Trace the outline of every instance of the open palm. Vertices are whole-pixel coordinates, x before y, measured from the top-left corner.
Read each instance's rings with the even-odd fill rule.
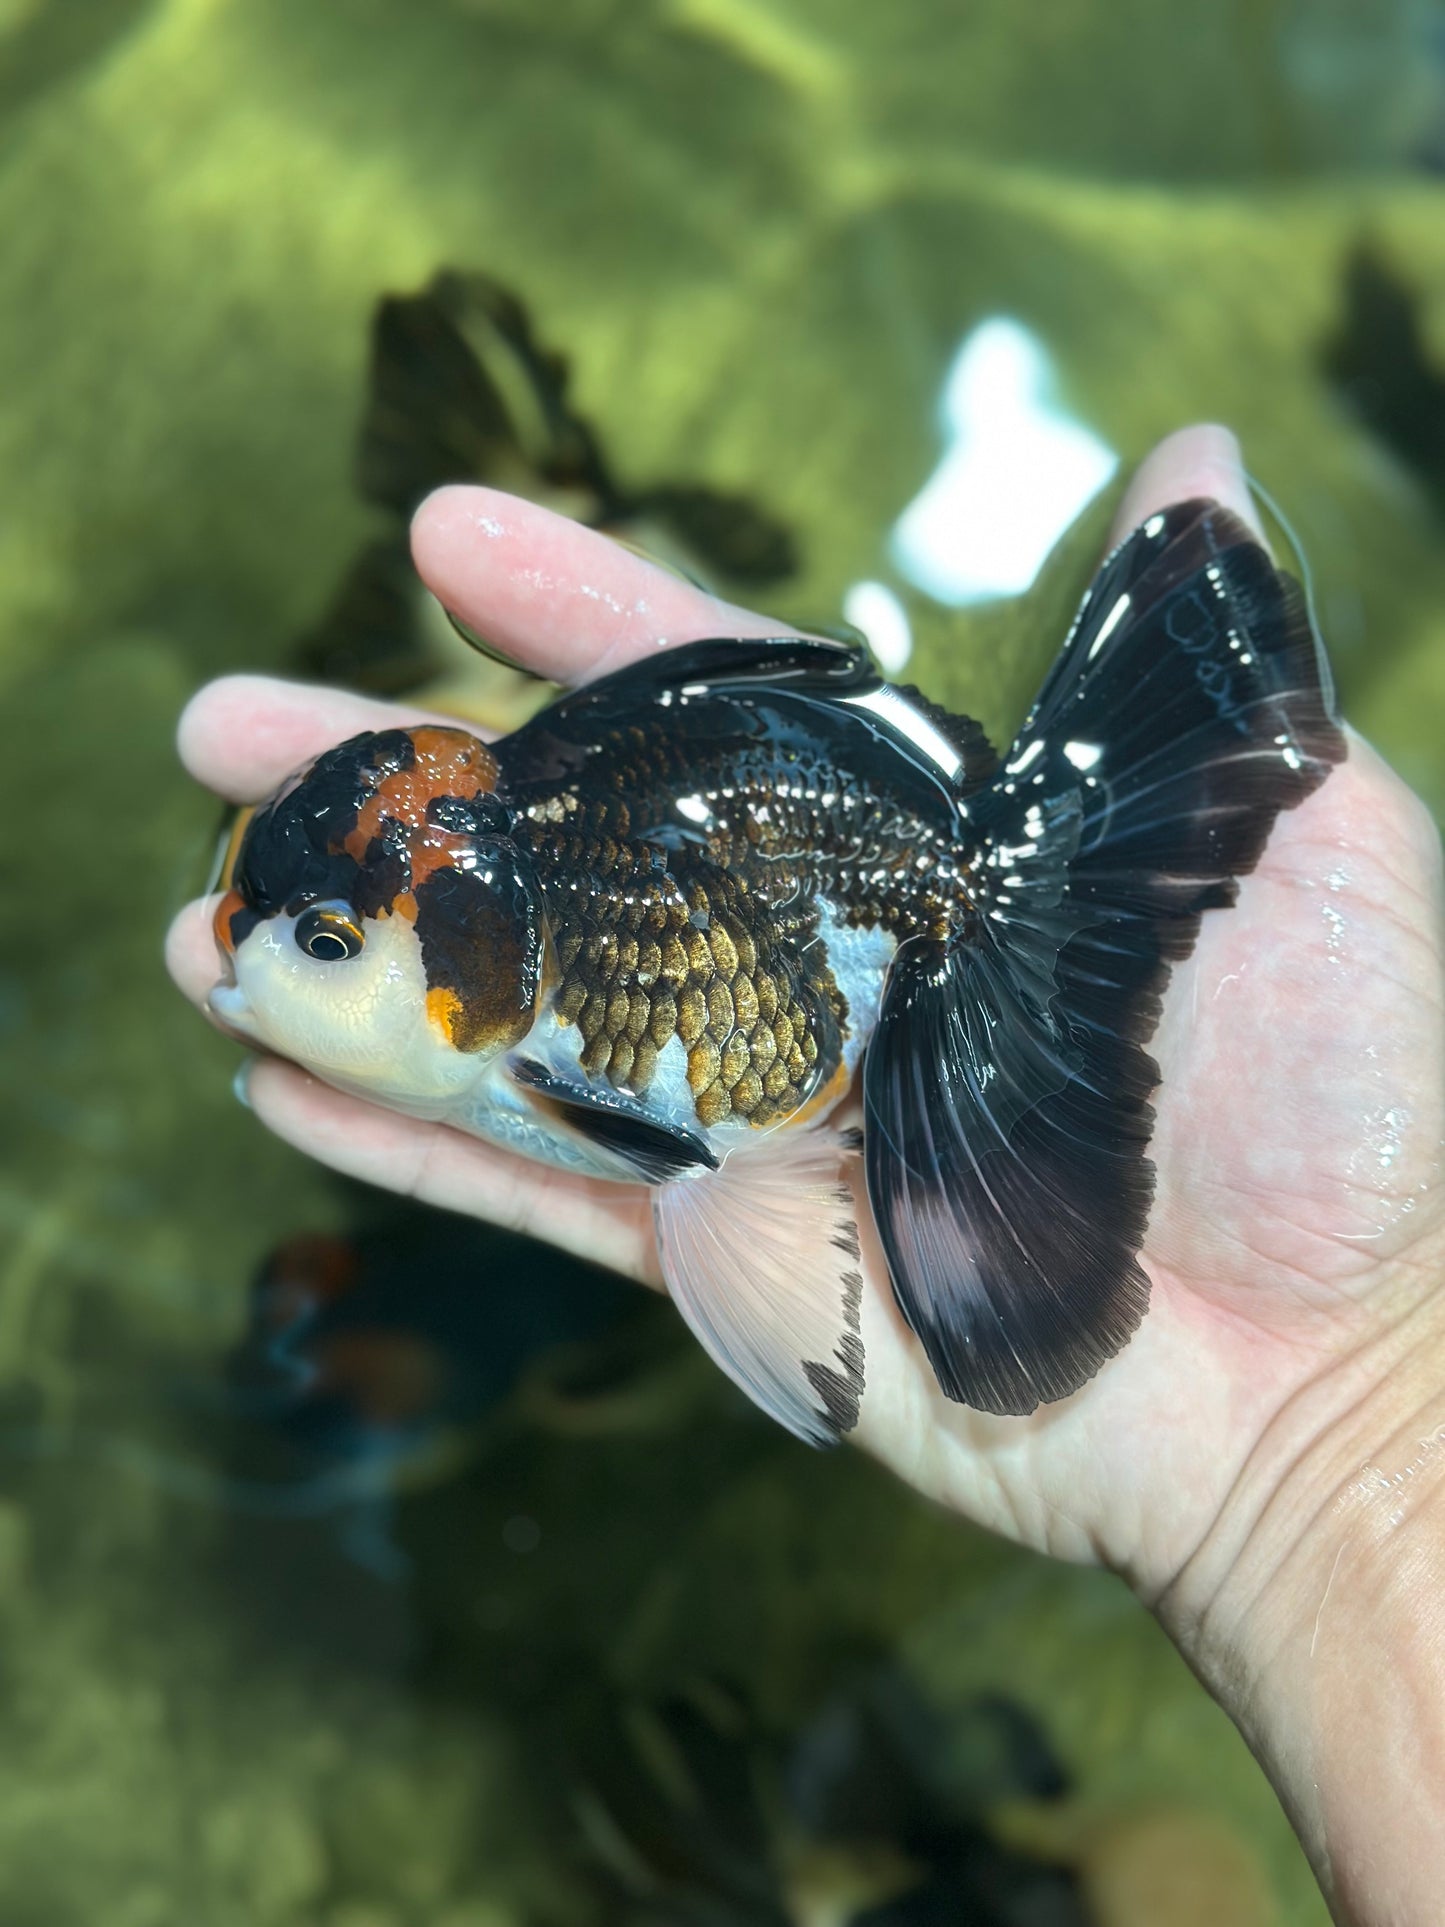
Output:
[[[1076,1395],[1027,1419],[993,1419],[945,1401],[894,1304],[881,1255],[864,1219],[866,1390],[858,1438],[914,1484],[975,1517],[1056,1554],[1106,1559],[1156,1595],[1184,1565],[1240,1484],[1273,1476],[1315,1401],[1342,1398],[1376,1340],[1434,1282],[1426,1259],[1441,1239],[1442,1020],[1439,843],[1423,808],[1364,744],[1352,738],[1349,758],[1300,809],[1284,816],[1234,910],[1207,915],[1194,956],[1174,974],[1154,1050],[1163,1071],[1153,1152],[1160,1177],[1143,1261],[1154,1286],[1150,1314],[1129,1347]],[[777,624],[726,606],[573,524],[490,490],[446,489],[422,507],[414,533],[419,570],[449,608],[541,674],[571,681],[696,636],[776,634]],[[250,1100],[268,1126],[340,1170],[539,1235],[655,1284],[650,1202],[641,1188],[584,1183],[457,1135],[341,1096],[292,1066],[267,1060],[251,1075]],[[257,800],[299,763],[342,737],[407,715],[345,694],[235,677],[201,692],[182,721],[182,753],[199,778],[233,800]],[[1209,494],[1250,515],[1232,441],[1220,431],[1198,429],[1170,438],[1139,471],[1121,515],[1120,534],[1169,502]],[[171,932],[170,966],[185,991],[200,1003],[219,975],[204,905],[190,905]]]

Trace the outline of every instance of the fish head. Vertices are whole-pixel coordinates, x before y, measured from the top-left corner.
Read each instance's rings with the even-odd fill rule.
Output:
[[[513,817],[497,793],[498,764],[488,747],[462,729],[423,726],[362,734],[324,753],[290,779],[250,818],[213,921],[226,979],[209,996],[213,1015],[245,1040],[298,1062],[332,1084],[418,1115],[441,1115],[497,1054],[520,1041],[532,1026],[542,985],[546,935],[540,895],[526,858],[512,836]]]

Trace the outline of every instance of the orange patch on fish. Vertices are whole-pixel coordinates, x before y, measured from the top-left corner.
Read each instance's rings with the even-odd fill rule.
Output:
[[[414,833],[407,839],[413,891],[436,869],[453,865],[457,839],[428,823],[428,805],[439,797],[455,797],[465,801],[495,789],[498,770],[496,759],[480,741],[464,731],[438,726],[422,726],[409,732],[416,756],[410,767],[389,774],[363,803],[342,847],[361,864],[387,821],[398,822]]]
[[[227,956],[235,954],[231,934],[231,918],[246,907],[241,894],[232,887],[221,898],[214,913],[212,925],[213,933],[218,944]]]
[[[237,808],[232,819],[216,886],[225,891],[230,889],[237,859],[247,829],[256,812],[255,805],[245,805]]]
[[[845,1064],[840,1062],[832,1076],[817,1088],[798,1109],[780,1121],[786,1127],[805,1125],[819,1118],[845,1095],[851,1082],[851,1073]]]
[[[462,1000],[453,988],[432,988],[426,993],[426,1011],[429,1022],[445,1036],[448,1042],[458,1049],[463,1047],[458,1041],[465,1015]]]
[[[334,1396],[348,1396],[365,1421],[377,1426],[399,1425],[424,1417],[445,1390],[447,1375],[445,1360],[424,1339],[400,1330],[361,1330],[330,1333],[315,1359],[320,1389]]]
[[[360,1261],[356,1248],[343,1238],[327,1234],[303,1233],[283,1243],[267,1262],[264,1279],[264,1317],[268,1327],[283,1333],[321,1305],[338,1302],[357,1286],[360,1278]]]

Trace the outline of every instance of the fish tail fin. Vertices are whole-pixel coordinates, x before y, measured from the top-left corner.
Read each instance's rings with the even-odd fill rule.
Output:
[[[1157,1068],[1147,1051],[1171,967],[1191,953],[1204,911],[1233,903],[1239,878],[1256,865],[1278,814],[1307,798],[1345,753],[1325,659],[1299,592],[1239,519],[1213,502],[1193,501],[1149,518],[1104,564],[1028,718],[989,785],[959,803],[973,864],[963,881],[971,910],[947,941],[912,942],[897,957],[865,1064],[868,1188],[900,1304],[948,1397],[991,1412],[1020,1415],[1075,1391],[1127,1342],[1147,1307],[1149,1283],[1138,1261],[1154,1187],[1148,1151]]]

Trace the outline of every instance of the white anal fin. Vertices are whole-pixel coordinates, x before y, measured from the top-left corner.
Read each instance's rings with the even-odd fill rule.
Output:
[[[733,1152],[718,1172],[665,1183],[654,1193],[654,1213],[664,1281],[683,1318],[720,1368],[768,1414],[810,1445],[831,1445],[856,1425],[864,1386],[864,1357],[859,1314],[862,1285],[855,1206],[842,1172],[850,1149],[835,1131],[768,1134],[764,1147]]]

